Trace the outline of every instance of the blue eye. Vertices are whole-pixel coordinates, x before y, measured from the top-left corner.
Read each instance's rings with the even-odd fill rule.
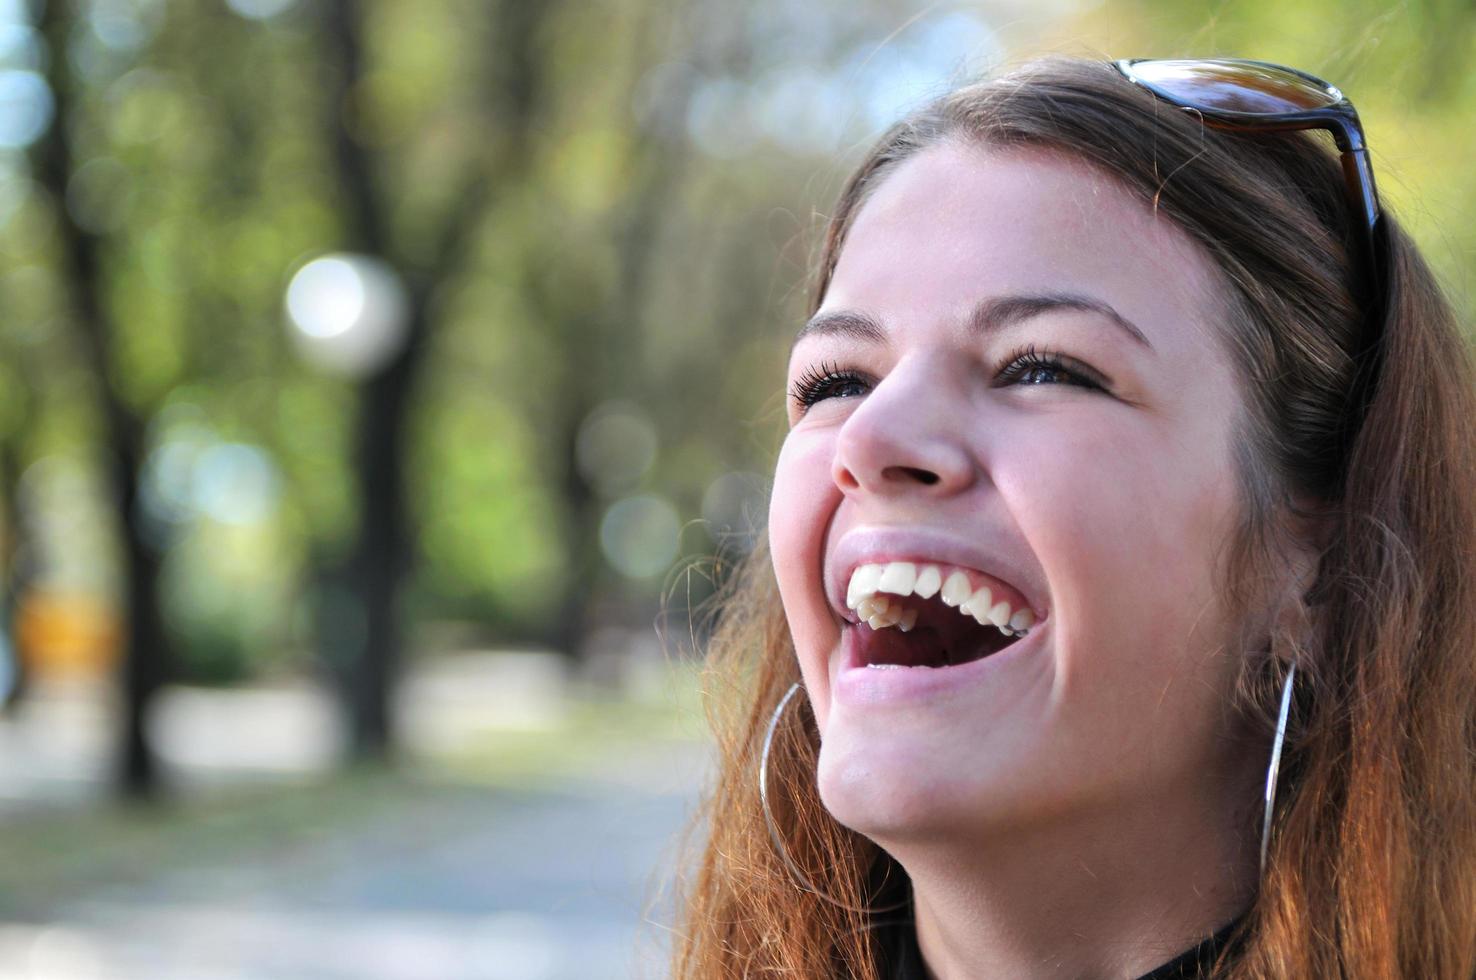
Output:
[[[1047,385],[1060,384],[1099,390],[1104,389],[1104,385],[1092,371],[1074,361],[1068,366],[1066,358],[1052,352],[1038,352],[1033,345],[1012,353],[997,375],[1001,384]]]
[[[997,371],[996,382],[999,386],[1022,385],[1062,385],[1090,390],[1107,390],[1107,382],[1091,368],[1071,358],[1050,351],[1040,352],[1032,345],[1012,352]],[[834,398],[846,398],[864,395],[871,390],[875,380],[864,374],[829,362],[806,369],[790,388],[789,396],[803,412],[819,402]]]
[[[869,380],[855,371],[841,369],[833,364],[823,363],[817,367],[808,368],[792,386],[789,393],[793,401],[804,409],[826,399],[852,397],[865,394],[868,389]]]

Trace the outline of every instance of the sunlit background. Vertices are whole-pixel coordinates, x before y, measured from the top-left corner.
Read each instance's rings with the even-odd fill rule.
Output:
[[[758,536],[782,420],[782,361],[800,316],[817,231],[850,161],[901,111],[969,76],[1045,51],[1095,56],[1236,54],[1296,64],[1339,83],[1363,111],[1383,196],[1415,232],[1465,312],[1476,254],[1476,184],[1470,157],[1476,110],[1476,9],[1464,1],[1050,0],[917,4],[873,0],[0,0],[0,926],[0,980],[659,977],[672,918],[667,885],[677,868],[674,836],[694,804],[707,753],[694,676],[704,633],[703,603]]]

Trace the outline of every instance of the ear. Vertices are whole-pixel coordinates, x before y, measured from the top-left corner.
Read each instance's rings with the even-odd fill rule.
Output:
[[[1285,553],[1289,562],[1288,583],[1289,594],[1301,595],[1305,605],[1317,605],[1321,600],[1316,591],[1323,557],[1335,531],[1336,521],[1325,501],[1317,498],[1297,497],[1291,502],[1284,516],[1284,531]]]

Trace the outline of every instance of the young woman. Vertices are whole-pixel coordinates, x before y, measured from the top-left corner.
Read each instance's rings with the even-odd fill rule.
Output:
[[[728,978],[1469,978],[1476,973],[1476,490],[1471,366],[1450,309],[1412,243],[1378,203],[1355,115],[1336,89],[1289,69],[1246,62],[1096,63],[1050,59],[950,94],[892,129],[853,175],[829,223],[811,317],[794,340],[788,379],[790,429],[776,466],[767,542],[725,608],[708,664],[721,763],[674,962],[681,980]]]

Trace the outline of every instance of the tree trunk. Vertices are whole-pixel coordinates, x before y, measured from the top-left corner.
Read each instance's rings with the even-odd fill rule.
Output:
[[[117,768],[118,789],[129,798],[152,798],[159,790],[159,764],[146,739],[146,719],[157,693],[166,680],[171,659],[159,609],[159,559],[144,538],[138,505],[139,476],[144,448],[144,425],[118,392],[112,374],[110,345],[115,329],[103,300],[99,259],[102,243],[98,236],[80,227],[65,209],[66,194],[74,163],[68,132],[77,109],[80,89],[68,58],[69,37],[74,21],[63,0],[46,3],[40,26],[52,52],[46,77],[55,99],[55,117],[49,133],[33,148],[36,176],[53,201],[61,247],[60,269],[68,282],[80,350],[96,383],[108,445],[107,465],[115,522],[123,541],[125,558],[122,603],[127,624],[121,649],[122,716]]]
[[[407,425],[417,377],[431,333],[430,302],[436,286],[452,277],[466,253],[467,243],[492,200],[522,169],[524,139],[537,97],[537,66],[530,41],[551,5],[507,0],[496,6],[493,43],[486,57],[491,76],[482,83],[493,89],[506,113],[502,150],[477,173],[470,175],[460,205],[447,218],[425,275],[410,275],[408,323],[404,347],[390,363],[359,386],[355,465],[362,513],[347,571],[348,584],[367,631],[353,661],[342,665],[353,757],[362,761],[392,758],[395,739],[392,698],[406,640],[401,588],[412,567],[414,532],[405,468]],[[364,74],[363,11],[359,0],[332,0],[326,5],[323,31],[328,78],[326,104],[332,119],[335,156],[346,201],[346,243],[349,248],[389,260],[406,276],[405,262],[395,262],[395,250],[375,185],[372,153],[355,137],[349,114]]]

